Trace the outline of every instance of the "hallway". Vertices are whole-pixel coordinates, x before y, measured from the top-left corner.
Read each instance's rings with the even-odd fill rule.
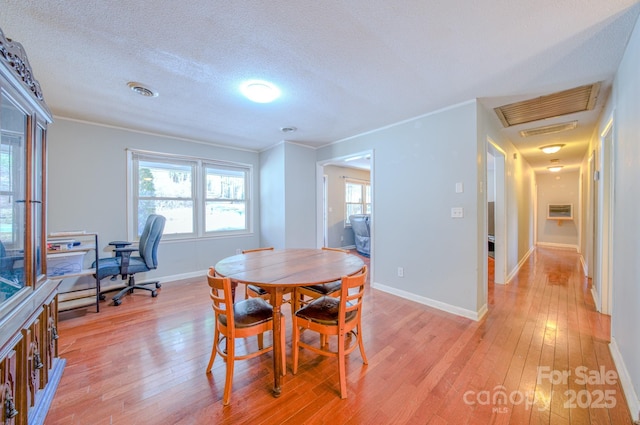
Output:
[[[532,395],[534,402],[529,413],[524,404],[511,406],[510,423],[591,424],[632,424],[608,347],[610,339],[610,317],[597,313],[591,296],[589,282],[582,271],[579,255],[572,251],[548,248],[537,248],[515,278],[507,285],[489,286],[489,313],[482,327],[487,327],[496,338],[494,342],[495,366],[483,388],[487,390],[503,384],[507,394],[516,397],[521,394]]]

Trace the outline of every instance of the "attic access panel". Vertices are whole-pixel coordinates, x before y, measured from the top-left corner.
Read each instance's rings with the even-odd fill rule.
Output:
[[[582,86],[523,101],[513,103],[495,108],[493,108],[504,127],[510,127],[516,125],[557,117],[574,113],[587,111],[593,109],[595,106],[601,83],[596,83]]]

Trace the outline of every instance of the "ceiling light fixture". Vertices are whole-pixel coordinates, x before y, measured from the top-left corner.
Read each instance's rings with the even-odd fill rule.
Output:
[[[561,149],[566,145],[563,144],[556,144],[552,145],[549,145],[538,148],[541,150],[546,154],[550,154],[558,152]]]
[[[546,168],[551,172],[559,172],[563,167],[564,166],[557,165],[555,166],[551,166]]]
[[[251,80],[244,83],[239,87],[244,96],[257,103],[270,103],[279,97],[281,93],[279,89],[273,84],[269,82],[260,80]]]
[[[130,89],[136,93],[146,97],[156,97],[160,94],[159,93],[151,88],[141,83],[131,81],[133,82],[128,82],[127,85]]]
[[[296,132],[297,128],[293,126],[288,126],[290,127],[284,127],[280,128],[280,131],[284,133]]]

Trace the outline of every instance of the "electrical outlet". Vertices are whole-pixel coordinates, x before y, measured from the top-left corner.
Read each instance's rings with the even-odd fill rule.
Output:
[[[404,277],[404,271],[403,267],[398,267],[397,269],[397,273],[398,277]]]
[[[454,218],[463,218],[463,208],[461,207],[454,207],[452,208],[451,209],[451,217]]]
[[[236,254],[241,254],[242,252],[242,250],[238,248],[237,250],[236,248]]]

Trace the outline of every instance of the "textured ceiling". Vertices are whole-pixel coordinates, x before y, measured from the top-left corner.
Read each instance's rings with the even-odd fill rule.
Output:
[[[122,1],[79,0],[0,0],[0,25],[6,36],[23,44],[49,107],[58,116],[260,151],[285,139],[316,147],[478,97],[489,108],[602,80],[603,84],[595,111],[579,115],[579,127],[571,132],[564,154],[582,157],[623,52],[640,9],[637,0],[488,0],[476,3],[465,0],[430,1],[338,0],[221,1],[199,0],[178,3],[170,0]],[[269,79],[280,87],[284,95],[273,104],[253,104],[239,95],[238,84],[249,78]],[[536,151],[546,139],[527,138],[526,142],[516,133],[524,127],[515,126],[505,132],[534,166],[547,160]],[[156,99],[138,96],[126,87],[128,81],[141,81],[161,93]],[[297,132],[282,134],[280,127],[297,126]],[[553,124],[552,119],[528,127]],[[575,119],[569,115],[558,122]]]

